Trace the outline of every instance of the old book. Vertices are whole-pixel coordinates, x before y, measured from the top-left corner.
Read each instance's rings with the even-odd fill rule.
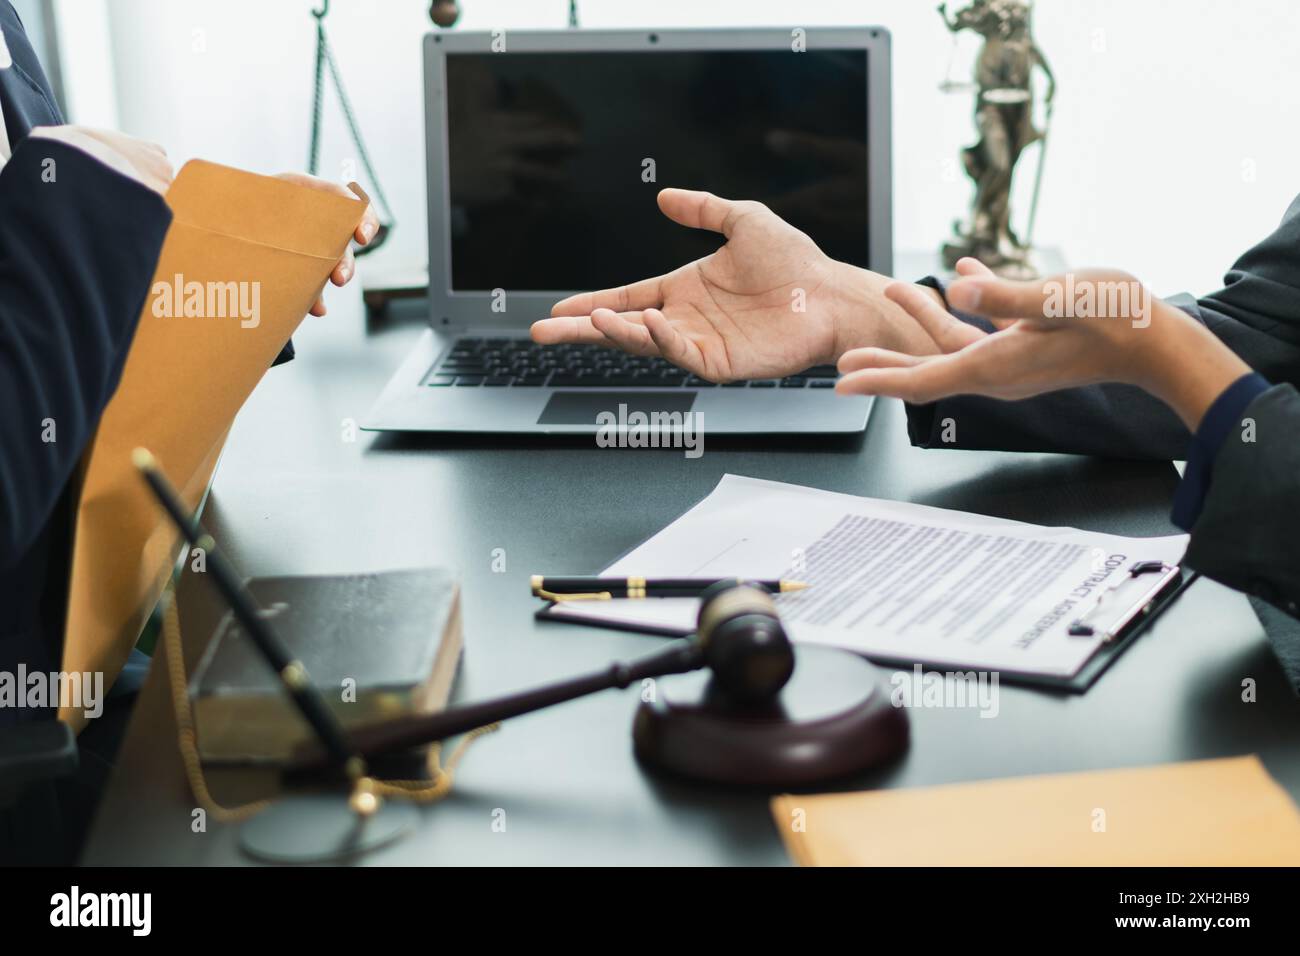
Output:
[[[463,646],[459,584],[453,574],[440,568],[351,575],[260,578],[249,582],[250,591],[291,653],[302,663],[345,728],[404,714],[433,712],[446,706]],[[296,746],[311,739],[311,731],[286,695],[278,679],[232,615],[227,614],[205,652],[189,685],[200,752],[206,763],[276,763],[284,760]]]

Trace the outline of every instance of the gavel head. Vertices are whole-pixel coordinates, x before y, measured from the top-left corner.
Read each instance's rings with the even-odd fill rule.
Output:
[[[744,703],[761,703],[774,699],[792,676],[795,660],[792,645],[783,627],[771,595],[763,588],[740,580],[716,583],[703,594],[698,615],[696,636],[705,666],[709,668],[718,687],[731,699]]]

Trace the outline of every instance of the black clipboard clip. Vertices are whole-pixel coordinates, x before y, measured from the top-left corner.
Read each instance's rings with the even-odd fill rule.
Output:
[[[1100,631],[1103,643],[1109,643],[1140,627],[1153,618],[1171,602],[1161,600],[1183,584],[1181,568],[1158,560],[1136,562],[1129,567],[1127,575],[1101,593],[1089,610],[1069,624],[1068,635],[1092,637]],[[1105,615],[1106,623],[1100,623],[1103,618],[1103,609],[1108,611],[1121,591],[1133,593],[1134,597],[1130,602],[1121,604],[1115,616]]]

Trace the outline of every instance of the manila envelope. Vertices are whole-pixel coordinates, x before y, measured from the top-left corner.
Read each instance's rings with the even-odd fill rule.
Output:
[[[132,450],[142,446],[152,451],[190,509],[198,508],[235,416],[318,296],[362,217],[366,202],[202,161],[191,161],[182,168],[165,196],[174,216],[119,384],[82,461],[63,658],[65,672],[103,672],[105,687],[114,682],[160,596],[180,551],[180,537],[162,515],[131,461]],[[62,707],[59,716],[79,731],[86,722],[81,708]]]
[[[774,798],[771,806],[776,824],[794,861],[803,866],[1289,866],[1300,864],[1300,813],[1285,790],[1273,780],[1255,755],[1136,768],[1035,776],[918,788]]]

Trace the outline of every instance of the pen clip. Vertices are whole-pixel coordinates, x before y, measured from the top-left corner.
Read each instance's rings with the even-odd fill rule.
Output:
[[[589,600],[612,600],[612,595],[609,591],[582,593],[574,593],[564,594],[552,592],[541,588],[533,588],[533,595],[543,599],[558,602]]]

